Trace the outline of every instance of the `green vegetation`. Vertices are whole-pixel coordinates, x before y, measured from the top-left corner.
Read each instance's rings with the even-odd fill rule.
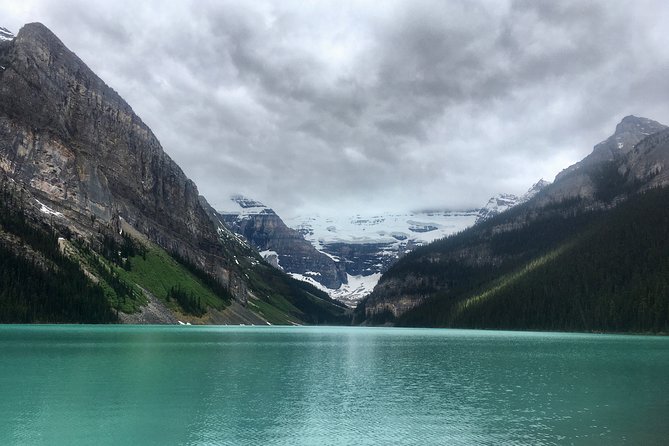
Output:
[[[101,323],[115,322],[117,318],[101,287],[91,282],[80,269],[78,264],[61,253],[58,244],[58,235],[51,228],[29,222],[21,206],[21,199],[16,197],[14,191],[5,184],[0,193],[0,323],[64,323],[68,322]],[[23,245],[20,249],[21,254],[16,246],[12,246],[11,240],[19,240]]]
[[[140,243],[134,240],[127,234],[123,233],[121,236],[121,242],[119,242],[113,237],[107,234],[103,235],[102,245],[100,251],[103,257],[115,264],[127,270],[132,269],[128,258],[140,255],[143,257],[146,255],[146,248]]]
[[[118,259],[118,263],[114,263],[114,258],[104,257],[98,254],[94,251],[86,244],[80,241],[78,241],[72,244],[76,251],[76,258],[92,272],[99,280],[98,285],[103,289],[105,297],[107,298],[114,309],[121,311],[127,314],[138,312],[141,306],[146,305],[147,300],[138,288],[130,282],[123,279],[119,273],[120,269],[119,265],[123,265],[123,269],[129,269],[129,263],[125,260]],[[109,246],[111,238],[105,237],[105,243]]]
[[[229,294],[225,292],[218,295],[197,277],[187,268],[170,256],[167,252],[155,245],[151,244],[142,252],[128,259],[129,271],[118,267],[117,272],[122,279],[128,282],[137,284],[159,298],[167,301],[170,290],[177,289],[186,294],[196,296],[203,308],[210,307],[218,309],[224,308],[229,302]]]
[[[429,273],[441,275],[433,281],[449,284],[422,305],[402,315],[396,323],[400,325],[417,325],[486,328],[603,331],[665,332],[669,330],[669,209],[669,188],[638,194],[611,210],[565,215],[531,223],[519,229],[496,235],[478,233],[465,235],[482,243],[485,236],[493,254],[505,260],[495,266],[487,266],[438,270],[432,265]],[[439,247],[427,247],[433,255],[440,248],[442,254],[449,253],[447,247],[459,244],[458,240],[444,240]],[[422,263],[414,260],[413,265],[400,265],[402,271],[421,271]]]
[[[252,303],[258,307],[258,312],[272,323],[282,324],[302,321],[311,324],[345,324],[350,323],[350,317],[344,305],[331,299],[328,295],[309,284],[292,278],[263,262],[248,271],[249,285],[260,300]]]
[[[233,299],[231,291],[188,259],[168,253],[156,245],[145,241],[141,242],[124,233],[120,235],[102,230],[91,240],[73,239],[65,226],[56,230],[37,221],[31,222],[20,206],[25,201],[5,182],[0,193],[0,322],[116,322],[119,311],[128,314],[138,312],[148,301],[142,289],[164,301],[169,309],[198,317],[203,316],[209,308],[223,310]],[[232,239],[221,241],[230,255],[242,263],[229,265],[235,274],[246,277],[247,285],[256,297],[249,299],[248,308],[274,324],[311,323],[341,324],[350,322],[347,309],[313,286],[293,279],[263,262],[248,249]],[[62,240],[59,247],[58,235],[63,235],[69,240]]]
[[[207,310],[202,306],[201,299],[198,295],[197,297],[191,292],[186,292],[180,289],[180,287],[171,287],[167,294],[167,299],[169,300],[173,299],[177,301],[185,313],[197,316],[202,316]]]
[[[212,276],[187,259],[175,253],[171,256],[184,267],[204,285],[217,295],[219,297],[224,300],[229,301],[233,299],[233,297],[227,288]]]
[[[147,301],[137,284],[163,300],[174,309],[180,307],[183,312],[199,316],[203,315],[207,307],[222,309],[230,299],[228,291],[211,277],[184,259],[175,260],[155,244],[147,247],[125,234],[117,238],[102,233],[95,251],[88,243],[78,240],[67,242],[71,248],[67,257],[58,245],[58,234],[51,228],[29,220],[22,208],[23,199],[8,184],[3,184],[0,200],[0,322],[79,322],[92,323],[117,321],[117,312],[133,313],[138,311]],[[19,243],[23,243],[30,247],[31,255],[19,255],[17,247],[2,243],[2,233],[7,241],[12,237]],[[96,284],[86,275],[82,266],[96,277]]]

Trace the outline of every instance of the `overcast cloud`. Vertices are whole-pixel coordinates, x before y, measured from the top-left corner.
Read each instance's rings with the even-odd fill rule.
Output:
[[[669,124],[669,8],[665,1],[500,1],[283,1],[184,1],[0,0],[0,24],[16,33],[25,22],[41,21],[113,88],[118,91],[156,134],[168,154],[177,161],[212,204],[221,209],[230,194],[238,192],[262,200],[284,216],[341,207],[352,213],[367,209],[399,211],[423,208],[468,208],[482,206],[490,196],[501,192],[522,193],[541,177],[551,180],[559,171],[587,155],[595,144],[609,136],[622,118],[630,113]]]

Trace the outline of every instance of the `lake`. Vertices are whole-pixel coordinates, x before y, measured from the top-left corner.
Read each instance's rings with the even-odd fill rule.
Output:
[[[660,445],[669,442],[669,337],[451,330],[376,328],[135,326],[0,326],[0,444],[41,445],[207,445],[555,445]]]

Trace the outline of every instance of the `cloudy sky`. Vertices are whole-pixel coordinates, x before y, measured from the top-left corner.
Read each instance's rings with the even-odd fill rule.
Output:
[[[625,114],[644,116],[669,124],[669,5],[663,0],[542,1],[466,0],[416,1],[270,1],[0,0],[0,24],[16,33],[25,22],[41,21],[113,88],[118,91],[153,130],[167,152],[199,186],[200,192],[221,209],[230,194],[238,192],[262,200],[285,216],[345,207],[346,212],[477,207],[499,192],[522,193],[541,177],[550,180],[562,169],[584,157],[596,143],[606,138]]]

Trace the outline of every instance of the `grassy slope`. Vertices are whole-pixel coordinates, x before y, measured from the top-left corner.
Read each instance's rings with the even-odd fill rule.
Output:
[[[273,323],[287,323],[302,322],[312,324],[345,324],[350,321],[345,307],[333,301],[324,293],[310,285],[291,278],[265,263],[260,263],[248,272],[249,283],[254,293],[259,299],[254,303],[258,306],[258,310]],[[285,320],[281,322],[273,322],[281,314],[285,315]]]
[[[196,277],[159,247],[150,245],[145,256],[138,255],[130,258],[131,270],[127,271],[117,267],[118,274],[125,280],[137,284],[159,298],[165,301],[168,291],[173,287],[177,287],[186,292],[199,297],[204,305],[218,309],[224,308],[228,301],[218,296],[206,286]]]
[[[257,298],[250,298],[247,308],[272,324],[335,323],[342,317],[341,322],[345,322],[344,309],[327,301],[327,296],[318,296],[304,290],[303,286],[264,263],[248,262],[242,259],[253,292]],[[201,299],[202,305],[223,311],[231,302],[224,296],[219,296],[161,248],[151,243],[143,241],[148,248],[145,255],[137,255],[130,258],[131,269],[127,271],[113,264],[107,263],[125,282],[137,284],[162,300],[173,310],[180,310],[175,301],[166,301],[167,294],[171,287],[176,287]]]

